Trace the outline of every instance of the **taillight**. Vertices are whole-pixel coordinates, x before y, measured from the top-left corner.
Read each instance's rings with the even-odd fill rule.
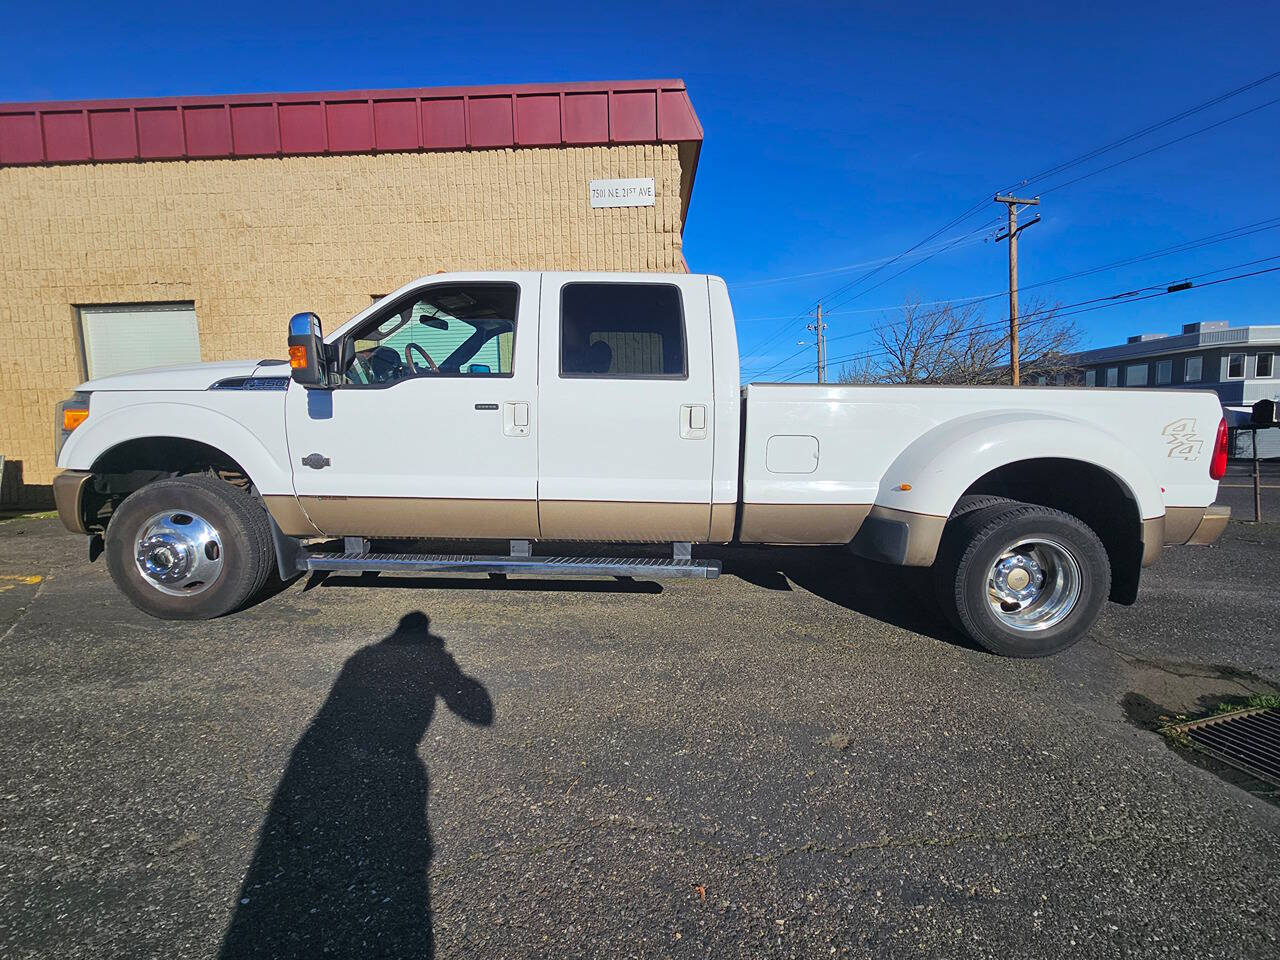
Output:
[[[1226,473],[1228,454],[1228,427],[1225,418],[1220,420],[1216,435],[1212,457],[1210,462],[1209,475],[1215,481],[1220,480]]]

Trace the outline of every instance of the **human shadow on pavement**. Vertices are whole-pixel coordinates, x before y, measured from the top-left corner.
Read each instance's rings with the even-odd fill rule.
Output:
[[[771,590],[788,591],[795,585],[828,601],[877,620],[959,646],[974,648],[974,644],[950,626],[934,595],[931,569],[892,566],[863,559],[842,548],[810,547],[765,548],[739,547],[724,551],[723,573]]]
[[[485,727],[493,723],[493,704],[483,684],[463,672],[421,611],[404,616],[392,634],[355,652],[344,665],[327,698],[294,749],[261,828],[257,848],[242,885],[220,953],[221,958],[432,957],[434,949],[428,872],[433,850],[427,812],[428,772],[417,751],[440,699],[464,721]]]

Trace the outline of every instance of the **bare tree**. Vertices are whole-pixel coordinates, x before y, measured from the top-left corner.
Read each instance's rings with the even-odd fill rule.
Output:
[[[842,367],[839,380],[846,383],[875,383],[1008,384],[1010,379],[1008,324],[986,318],[977,304],[925,306],[908,300],[898,317],[873,328],[874,346]],[[1060,374],[1069,383],[1077,373],[1072,358],[1080,338],[1078,329],[1069,320],[1058,316],[1058,306],[1031,301],[1020,325],[1019,356],[1023,382],[1035,383],[1042,377],[1053,383]]]

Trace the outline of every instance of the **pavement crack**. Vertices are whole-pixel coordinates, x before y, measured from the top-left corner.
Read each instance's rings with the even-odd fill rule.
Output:
[[[1191,669],[1198,665],[1188,664],[1174,664],[1132,654],[1103,642],[1093,637],[1089,637],[1092,643],[1110,652],[1128,664],[1144,666],[1180,679],[1202,679],[1223,681],[1234,685],[1249,694],[1269,692],[1273,688],[1265,681],[1261,681],[1262,687],[1247,683],[1234,671],[1229,668],[1216,668],[1211,665],[1201,665],[1205,669]]]

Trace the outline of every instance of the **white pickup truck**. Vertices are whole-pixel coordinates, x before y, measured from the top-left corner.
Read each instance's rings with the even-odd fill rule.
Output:
[[[879,562],[935,568],[939,599],[957,628],[1001,655],[1040,656],[1062,649],[1089,631],[1106,599],[1133,603],[1141,571],[1169,544],[1211,543],[1225,527],[1228,512],[1211,506],[1226,462],[1226,428],[1214,393],[1168,390],[739,384],[737,337],[726,284],[706,275],[516,272],[443,274],[412,281],[323,337],[317,316],[299,313],[289,324],[289,361],[247,361],[139,371],[84,383],[57,411],[58,465],[54,491],[64,525],[92,537],[90,556],[103,552],[116,585],[141,609],[159,618],[209,619],[252,601],[274,570],[284,579],[312,570],[400,572],[457,571],[582,576],[717,576],[721,564],[690,544],[837,544]],[[671,543],[671,557],[550,556],[534,553],[534,542]],[[501,541],[501,549],[462,555],[409,551],[403,541]]]

